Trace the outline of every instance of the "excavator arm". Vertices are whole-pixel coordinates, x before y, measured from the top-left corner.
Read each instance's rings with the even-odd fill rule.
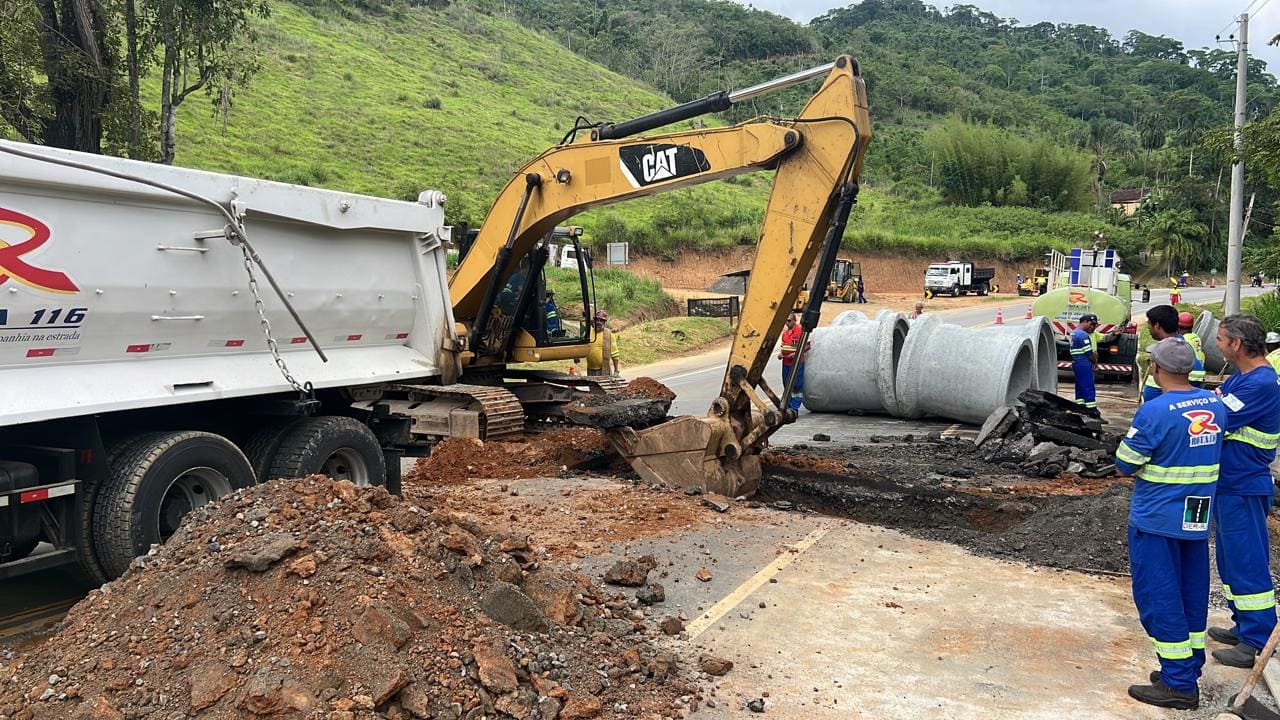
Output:
[[[732,496],[753,493],[760,475],[757,455],[771,433],[796,417],[779,396],[764,380],[764,372],[785,320],[816,261],[821,260],[817,278],[829,278],[845,223],[857,193],[858,179],[871,131],[864,83],[854,59],[842,55],[832,63],[733,93],[724,92],[621,124],[594,127],[589,138],[552,148],[525,166],[500,193],[471,249],[450,282],[455,314],[466,337],[463,365],[500,364],[508,359],[512,338],[493,317],[497,294],[527,254],[558,224],[586,209],[762,169],[777,170],[738,326],[720,393],[706,418],[683,417],[640,431],[625,427],[611,430],[611,439],[644,478],[682,486],[696,485]],[[661,134],[630,140],[629,135],[651,130],[817,77],[825,78],[797,118],[762,118],[730,127]],[[814,292],[801,320],[806,333],[816,326],[824,292]]]

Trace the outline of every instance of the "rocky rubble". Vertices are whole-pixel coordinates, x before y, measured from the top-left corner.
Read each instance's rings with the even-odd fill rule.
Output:
[[[1103,421],[1097,413],[1051,393],[1028,389],[1020,395],[1016,406],[997,409],[988,417],[975,441],[982,459],[1033,477],[1054,478],[1065,472],[1088,478],[1106,477],[1115,474],[1114,453],[1120,439],[1103,431]]]
[[[598,718],[676,718],[699,703],[693,669],[657,645],[658,627],[647,627],[637,601],[602,591],[589,577],[540,563],[541,552],[520,535],[488,534],[454,514],[401,501],[381,490],[314,478],[275,481],[229,496],[194,513],[170,542],[136,561],[124,577],[94,592],[74,608],[58,633],[30,652],[13,655],[0,666],[0,715],[17,720],[49,718],[323,718],[334,720],[369,718],[568,720]]]

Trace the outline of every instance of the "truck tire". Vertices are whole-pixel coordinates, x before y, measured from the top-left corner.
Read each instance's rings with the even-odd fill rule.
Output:
[[[290,432],[298,422],[295,417],[288,420],[270,422],[259,429],[243,444],[242,449],[254,471],[256,481],[260,483],[269,480],[268,476],[286,434]]]
[[[129,442],[124,450],[110,459],[109,477],[99,490],[94,507],[93,532],[98,558],[107,577],[117,577],[125,572],[133,558],[145,553],[151,545],[163,543],[175,532],[187,512],[254,483],[253,470],[243,453],[226,438],[207,432],[189,431],[147,433]]]
[[[84,580],[90,588],[101,587],[111,580],[98,558],[94,527],[94,516],[101,484],[96,477],[87,477],[81,483],[78,525],[75,543],[77,565]],[[146,438],[146,434],[136,434],[110,440],[105,449],[108,469],[115,458],[129,451],[131,447]]]
[[[988,288],[985,283],[979,285],[976,291],[976,295],[981,296],[986,296],[988,293]]]
[[[1120,335],[1117,342],[1118,350],[1118,360],[1122,363],[1136,365],[1136,360],[1138,349],[1138,336],[1134,334],[1125,333]]]
[[[386,475],[385,460],[380,443],[370,429],[358,420],[341,416],[323,416],[297,421],[283,439],[268,473],[269,478],[286,478],[303,477],[314,474],[326,475],[336,480],[347,480],[359,486],[383,485]]]
[[[954,285],[951,290],[951,294],[953,298],[959,297],[962,293],[958,285]]]

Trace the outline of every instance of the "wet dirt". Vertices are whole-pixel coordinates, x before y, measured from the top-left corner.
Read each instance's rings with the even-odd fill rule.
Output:
[[[775,450],[766,455],[761,501],[787,500],[813,510],[898,529],[921,537],[955,543],[977,553],[1053,567],[1112,573],[1128,572],[1126,532],[1130,483],[1119,479],[1084,480],[1070,475],[1043,481],[1030,480],[1009,469],[981,461],[970,441],[928,439],[867,445],[853,448],[799,448]]]
[[[676,393],[660,382],[650,377],[638,377],[630,382],[620,393],[626,397],[647,398],[659,400],[672,400],[676,399]]]
[[[545,562],[544,551],[523,534],[491,533],[423,497],[402,501],[377,488],[360,488],[319,477],[265,483],[195,511],[170,542],[137,561],[123,577],[93,592],[73,609],[60,630],[35,649],[7,656],[0,665],[0,716],[36,718],[251,717],[296,718],[621,717],[660,718],[680,716],[680,696],[698,697],[691,663],[657,647],[658,630],[635,620],[625,599],[577,572]]]
[[[404,486],[447,485],[465,483],[477,478],[510,479],[554,476],[607,462],[615,455],[603,430],[577,427],[550,431],[508,440],[483,441],[466,438],[452,438],[436,445],[430,456],[421,459],[403,476]]]

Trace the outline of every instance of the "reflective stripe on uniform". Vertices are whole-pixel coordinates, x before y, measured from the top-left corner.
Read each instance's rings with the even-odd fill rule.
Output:
[[[1192,645],[1190,639],[1177,642],[1162,642],[1151,637],[1150,640],[1153,644],[1157,654],[1160,658],[1173,660],[1184,659],[1192,658]]]
[[[1225,440],[1236,440],[1266,450],[1272,450],[1280,446],[1280,433],[1267,433],[1248,426],[1244,426],[1234,431],[1228,431],[1225,435]]]
[[[1275,607],[1275,595],[1273,590],[1247,595],[1236,595],[1231,592],[1229,586],[1224,585],[1224,594],[1227,600],[1232,601],[1237,611],[1258,611],[1265,610]]]
[[[1085,401],[1077,399],[1075,402],[1078,404],[1088,408],[1096,408],[1097,406],[1096,401]]]
[[[1171,484],[1199,484],[1217,482],[1220,467],[1217,463],[1212,465],[1163,467],[1155,465],[1146,465],[1136,474],[1139,478],[1151,482]]]
[[[1138,466],[1146,464],[1151,458],[1149,455],[1143,455],[1134,450],[1122,441],[1119,445],[1116,451],[1116,458],[1131,465]]]
[[[1091,349],[1087,347],[1080,348],[1072,348],[1070,352],[1073,355],[1086,355],[1090,353]]]
[[[1194,651],[1196,649],[1203,650],[1206,648],[1206,632],[1201,631],[1199,632],[1192,632],[1189,634],[1191,647]]]

